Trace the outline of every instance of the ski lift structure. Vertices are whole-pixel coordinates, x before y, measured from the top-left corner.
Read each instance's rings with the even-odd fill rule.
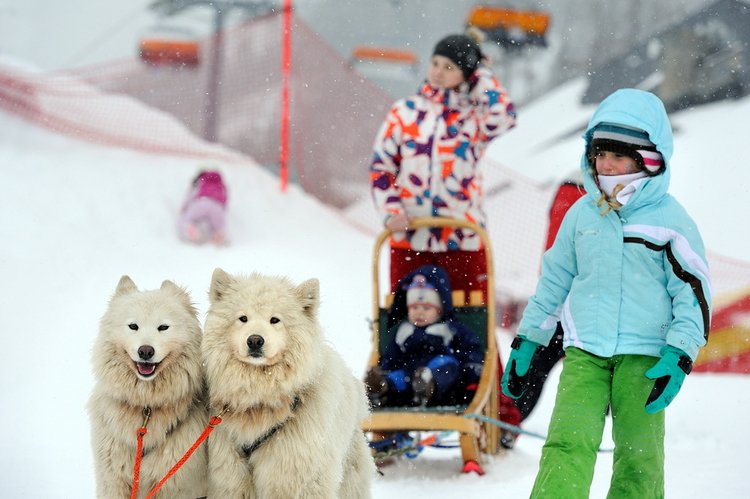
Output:
[[[419,59],[413,51],[405,49],[363,45],[353,47],[350,58],[350,64],[362,73],[379,78],[407,78],[412,79],[418,70]]]
[[[466,16],[466,30],[477,29],[483,33],[485,45],[482,49],[503,76],[504,84],[512,93],[516,103],[521,104],[534,98],[538,80],[534,60],[541,55],[538,51],[547,49],[547,34],[549,29],[551,16],[547,11],[483,4],[472,7]],[[494,49],[497,53],[497,57],[490,56]]]
[[[146,64],[154,66],[161,66],[193,68],[198,67],[201,61],[201,53],[199,40],[195,31],[185,27],[172,26],[161,24],[151,29],[140,39],[138,49],[139,58]]]
[[[213,26],[209,53],[207,58],[209,66],[208,70],[209,80],[207,84],[203,138],[211,142],[217,142],[217,127],[219,111],[219,77],[222,70],[224,45],[223,36],[225,18],[230,11],[239,9],[251,17],[271,12],[274,7],[270,0],[154,0],[148,7],[163,19],[170,19],[188,9],[197,8],[206,8],[213,13]],[[140,47],[140,59],[147,63],[164,66],[197,66],[200,62],[200,46],[197,37],[179,39],[173,36],[176,30],[172,29],[172,37],[154,37],[141,40]]]
[[[481,30],[486,34],[487,38],[507,50],[528,46],[534,46],[547,47],[546,35],[550,24],[550,14],[544,11],[516,9],[509,7],[502,7],[487,5],[476,5],[469,11],[466,23],[467,27],[473,26]]]
[[[399,63],[414,65],[418,63],[418,58],[412,51],[400,49],[366,46],[355,46],[352,51],[352,59],[361,61],[366,60],[376,60],[395,63]]]
[[[394,96],[403,94],[412,90],[418,77],[419,69],[419,59],[413,51],[407,49],[366,45],[357,45],[352,48],[349,60],[350,66],[363,76],[371,80],[388,93]]]

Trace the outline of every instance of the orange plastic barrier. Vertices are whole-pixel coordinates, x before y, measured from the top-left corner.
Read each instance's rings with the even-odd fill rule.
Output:
[[[750,287],[721,306],[716,307],[713,312],[710,336],[707,344],[701,351],[694,365],[694,372],[721,372],[750,374],[750,323],[748,319],[750,315]]]

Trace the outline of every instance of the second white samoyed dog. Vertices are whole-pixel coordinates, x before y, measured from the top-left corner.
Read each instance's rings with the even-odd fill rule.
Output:
[[[249,276],[233,276],[217,268],[213,274],[209,295],[210,305],[205,324],[202,348],[213,412],[224,412],[223,423],[216,428],[209,439],[209,497],[254,498],[368,498],[375,470],[374,461],[360,426],[369,409],[362,382],[354,376],[343,360],[325,341],[317,316],[319,304],[319,281],[313,278],[296,286],[284,277],[270,277],[255,273]]]
[[[98,498],[130,498],[133,484],[137,437],[136,432],[146,423],[140,472],[139,497],[144,497],[191,446],[201,434],[208,420],[206,393],[200,357],[201,327],[188,293],[170,281],[164,281],[159,289],[140,291],[128,276],[122,276],[100,324],[100,330],[93,351],[95,386],[88,405],[91,423]],[[207,453],[206,446],[202,445],[160,490],[158,497],[194,499],[206,495]]]

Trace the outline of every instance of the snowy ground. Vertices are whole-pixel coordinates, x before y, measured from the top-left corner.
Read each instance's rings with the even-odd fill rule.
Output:
[[[0,267],[3,283],[0,300],[5,321],[6,356],[0,368],[0,401],[7,414],[1,437],[0,475],[4,497],[73,498],[94,497],[93,468],[85,403],[91,390],[90,352],[100,318],[121,274],[129,274],[140,287],[154,288],[167,278],[187,287],[202,314],[207,308],[206,294],[212,270],[218,266],[232,272],[282,273],[298,281],[314,276],[322,280],[322,318],[329,338],[358,376],[363,372],[369,347],[371,236],[351,227],[342,217],[293,188],[283,195],[278,192],[276,179],[254,167],[222,167],[230,186],[229,225],[230,246],[223,248],[189,246],[178,241],[172,226],[184,192],[200,163],[189,160],[154,156],[88,144],[40,130],[8,115],[0,113],[0,163],[6,187],[0,206],[3,214]],[[682,392],[667,412],[667,496],[677,498],[746,498],[744,472],[750,429],[744,420],[750,409],[750,377],[698,374],[689,377]],[[513,451],[486,459],[486,476],[460,475],[459,450],[428,450],[415,460],[402,459],[374,481],[374,498],[526,497],[533,483],[542,442],[531,437],[522,437]],[[527,430],[545,434],[558,374],[555,370],[539,406],[526,425]],[[601,454],[598,463],[591,497],[605,497],[612,454]],[[500,331],[501,346],[506,353],[511,334]],[[733,179],[747,186],[746,176]]]
[[[321,313],[330,342],[344,355],[354,374],[362,374],[370,348],[367,324],[371,306],[370,269],[373,233],[356,229],[341,216],[293,188],[281,195],[275,178],[255,167],[219,165],[230,183],[228,248],[186,246],[175,238],[174,219],[190,179],[204,163],[93,145],[43,131],[0,112],[0,171],[6,187],[0,203],[3,218],[0,227],[0,308],[5,319],[6,356],[0,367],[0,402],[7,416],[0,434],[1,497],[46,498],[94,498],[93,467],[85,405],[92,386],[90,353],[100,318],[121,274],[129,274],[140,287],[154,288],[167,278],[187,287],[202,314],[208,309],[206,296],[212,269],[287,275],[298,282],[313,276],[320,279],[323,299]],[[692,374],[667,412],[666,485],[668,498],[747,498],[745,477],[750,428],[745,421],[750,410],[750,376]],[[750,99],[709,106],[673,117],[677,143],[672,190],[697,220],[709,250],[746,260],[750,240],[743,214],[750,189],[750,179],[743,164]],[[43,0],[0,2],[0,29],[3,55],[19,56],[48,70],[131,55],[134,49],[134,25],[148,26],[152,17],[143,10],[150,0],[125,2],[73,0],[60,4]],[[461,475],[459,451],[429,449],[415,460],[401,459],[373,482],[374,498],[528,497],[536,472],[542,441],[525,435],[512,451],[485,459],[486,476]],[[498,162],[537,179],[558,179],[577,166],[580,149],[579,131],[592,111],[577,105],[580,81],[560,90],[522,112],[519,127],[489,149]],[[545,434],[560,367],[553,372],[537,409],[525,424],[527,430]],[[612,457],[605,452],[599,457],[591,498],[605,497]],[[499,331],[504,358],[512,333]]]

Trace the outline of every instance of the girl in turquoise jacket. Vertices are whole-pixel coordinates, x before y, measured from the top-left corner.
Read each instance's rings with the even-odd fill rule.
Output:
[[[675,198],[668,194],[673,146],[671,126],[662,102],[652,93],[624,88],[607,97],[597,108],[584,135],[585,149],[580,165],[587,194],[577,201],[567,213],[552,247],[544,254],[541,279],[523,315],[502,382],[504,393],[518,399],[526,390],[532,356],[539,346],[548,344],[559,320],[564,330],[563,346],[566,354],[552,417],[532,497],[588,498],[608,405],[613,416],[614,462],[609,497],[657,498],[664,497],[664,408],[674,399],[709,333],[711,296],[708,270],[703,243],[695,223]]]

